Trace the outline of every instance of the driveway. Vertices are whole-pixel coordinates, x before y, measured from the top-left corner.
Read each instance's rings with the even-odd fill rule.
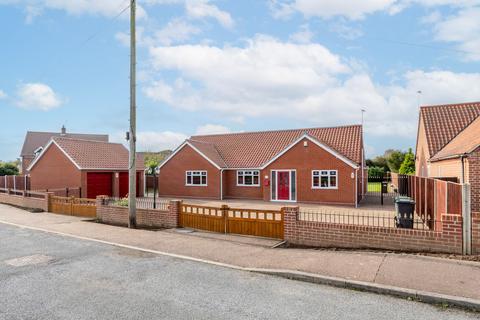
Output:
[[[0,224],[0,298],[0,319],[206,319],[403,319],[477,319],[478,315],[452,309],[443,309],[425,304],[378,295],[329,287],[250,273],[122,248],[35,231]]]

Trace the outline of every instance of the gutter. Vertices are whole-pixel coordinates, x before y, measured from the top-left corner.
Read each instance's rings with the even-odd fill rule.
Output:
[[[220,200],[223,200],[223,173],[225,169],[223,168],[221,169],[220,170]]]
[[[461,162],[461,184],[464,184],[465,182],[465,158],[467,158],[467,153],[465,153],[460,156]]]

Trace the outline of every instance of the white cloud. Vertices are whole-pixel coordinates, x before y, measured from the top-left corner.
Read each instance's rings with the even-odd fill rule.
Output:
[[[111,18],[119,14],[121,10],[128,6],[129,2],[124,0],[62,0],[0,0],[0,4],[15,5],[24,5],[26,12],[26,23],[32,23],[34,18],[42,14],[45,9],[61,10],[73,15],[80,15],[84,14],[99,15]],[[141,5],[137,5],[137,15],[138,19],[146,17],[146,13]],[[128,10],[122,15],[126,18],[128,18]]]
[[[350,1],[326,0],[270,0],[270,6],[272,14],[275,18],[285,18],[290,16],[295,12],[299,12],[308,18],[317,17],[328,19],[334,17],[344,17],[351,20],[359,20],[363,19],[368,15],[380,12],[384,12],[388,14],[396,14],[408,7],[414,5],[419,5],[429,8],[441,6],[449,6],[458,8],[467,7],[480,4],[478,0],[372,0]]]
[[[230,133],[231,131],[229,128],[222,125],[212,124],[207,124],[197,128],[196,135],[206,135],[215,134]]]
[[[319,44],[305,44],[285,43],[269,37],[259,36],[249,40],[244,47],[219,47],[203,45],[183,45],[171,47],[157,47],[150,50],[153,68],[161,73],[166,70],[177,72],[178,76],[175,81],[157,80],[144,88],[145,94],[152,99],[176,108],[192,111],[213,112],[221,119],[241,119],[258,118],[295,119],[309,125],[328,126],[342,124],[360,123],[360,109],[367,107],[366,130],[377,135],[398,135],[411,137],[415,135],[417,108],[417,90],[423,90],[422,102],[426,104],[459,102],[480,99],[480,73],[456,73],[448,71],[431,71],[413,70],[402,75],[398,84],[383,86],[375,83],[365,69],[356,67],[354,62],[345,61]]]
[[[169,149],[172,150],[180,145],[184,140],[188,138],[185,134],[177,132],[167,131],[141,131],[137,133],[137,151],[143,151],[156,152]],[[113,142],[121,143],[127,145],[124,132],[117,132],[111,136]]]
[[[0,89],[0,99],[4,99],[8,96],[7,95],[4,91]]]
[[[326,0],[297,0],[285,2],[274,1],[274,6],[272,7],[274,16],[279,17],[284,17],[296,11],[300,12],[306,17],[314,17],[329,18],[337,16],[343,16],[353,20],[363,19],[366,15],[391,8],[391,6],[397,2],[397,0],[372,0],[350,1]]]
[[[299,31],[291,35],[289,38],[291,41],[299,43],[310,43],[314,35],[312,31],[310,29],[308,25],[302,25]]]
[[[22,108],[30,110],[38,110],[47,111],[59,107],[62,103],[62,101],[52,88],[45,84],[41,83],[29,83],[20,85],[17,91],[17,98],[16,105]]]
[[[439,41],[448,42],[457,44],[457,49],[460,50],[465,51],[464,55],[469,60],[480,61],[480,40],[479,36],[480,32],[480,7],[476,7],[472,8],[468,8],[461,10],[454,15],[443,18],[438,18],[434,25],[434,29],[435,39]]]
[[[209,0],[190,0],[186,2],[186,9],[187,13],[190,17],[197,18],[213,18],[217,20],[220,24],[227,28],[232,28],[234,25],[234,20],[228,12],[221,10],[216,6],[209,3]]]

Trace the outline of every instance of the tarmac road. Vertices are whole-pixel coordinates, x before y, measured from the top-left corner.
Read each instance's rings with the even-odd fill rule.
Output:
[[[479,319],[480,315],[459,310],[434,306],[385,296],[318,285],[240,271],[91,242],[0,224],[0,319],[207,319],[403,319]]]

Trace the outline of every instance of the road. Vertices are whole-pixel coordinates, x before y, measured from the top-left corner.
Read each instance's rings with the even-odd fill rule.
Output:
[[[454,309],[438,307],[391,297],[317,285],[235,270],[127,249],[0,224],[0,319],[206,319],[423,319],[478,319],[480,315]]]

